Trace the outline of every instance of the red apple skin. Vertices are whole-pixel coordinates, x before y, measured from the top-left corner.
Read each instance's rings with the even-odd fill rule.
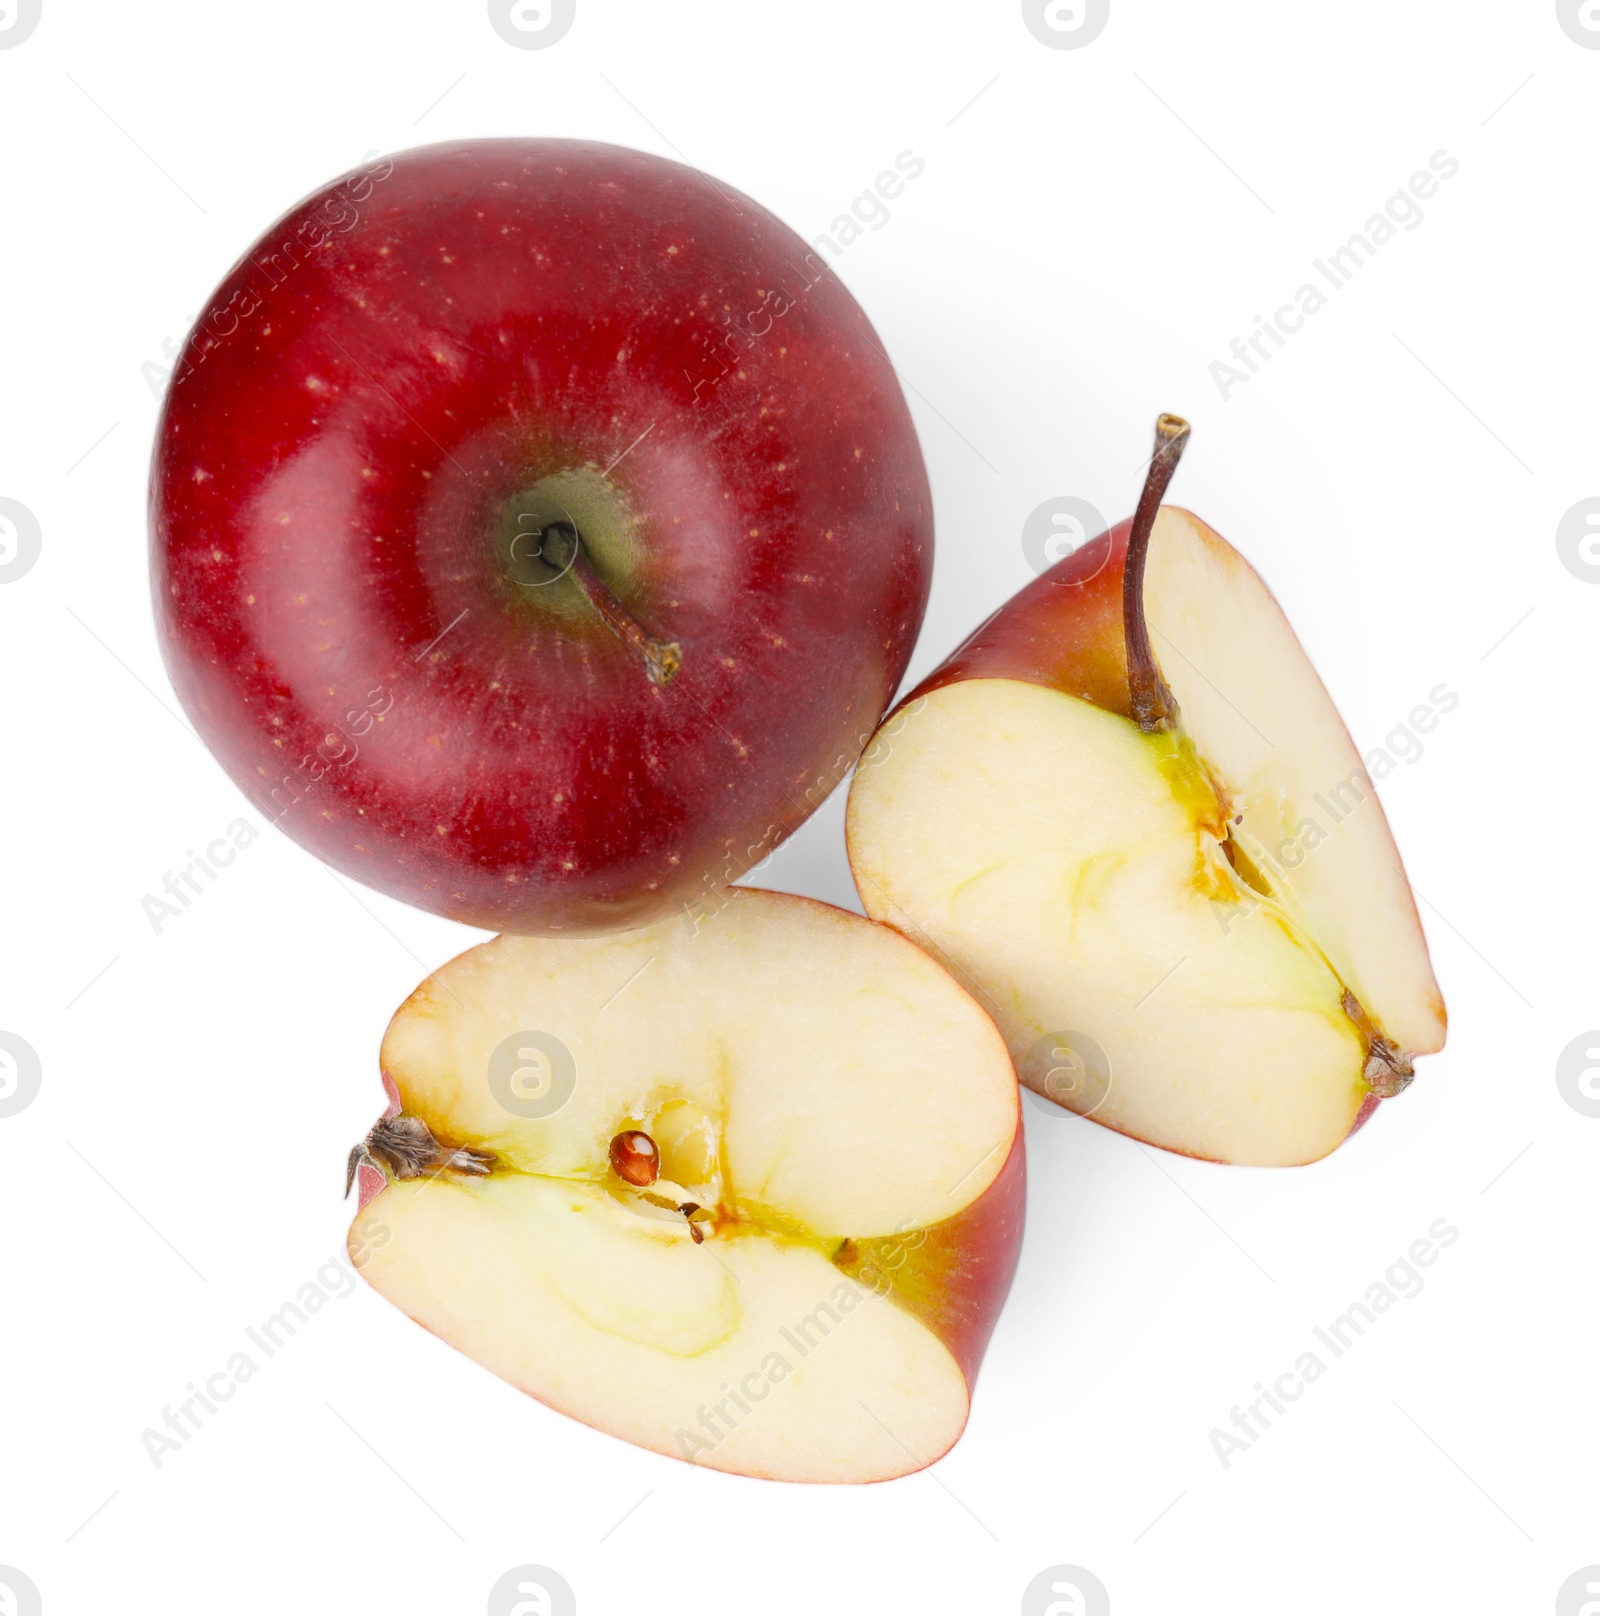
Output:
[[[938,1224],[900,1236],[851,1243],[835,1260],[843,1273],[893,1299],[936,1334],[960,1366],[970,1395],[983,1357],[1011,1285],[1019,1261],[1026,1205],[1026,1170],[1024,1136],[1019,1109],[1017,1128],[1001,1170],[987,1188],[964,1210]]]
[[[1123,572],[1131,518],[1067,555],[1017,593],[968,637],[900,706],[943,687],[969,679],[1010,679],[1056,689],[1132,721],[1122,618]]]
[[[798,826],[844,775],[874,730],[903,673],[925,608],[933,560],[931,497],[914,429],[890,364],[858,304],[801,239],[757,204],[687,167],[610,145],[529,138],[424,147],[352,172],[293,209],[229,272],[187,341],[158,425],[150,494],[153,599],[162,652],[183,705],[219,761],[265,816],[330,865],[395,897],[487,930],[589,933],[643,924],[744,873]],[[554,590],[511,575],[496,545],[517,499],[542,477],[588,465],[625,535],[592,560],[647,632],[682,647],[682,670],[659,686],[563,577]]]

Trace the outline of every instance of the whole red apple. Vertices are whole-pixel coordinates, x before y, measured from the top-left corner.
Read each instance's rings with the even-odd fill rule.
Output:
[[[163,653],[183,704],[229,774],[284,831],[338,869],[394,896],[467,923],[500,930],[593,932],[641,924],[747,871],[801,823],[856,760],[898,684],[923,617],[933,558],[929,486],[911,421],[891,365],[859,305],[799,237],[757,204],[688,167],[621,148],[572,140],[452,142],[373,163],[320,190],[267,232],[228,274],[188,338],[159,423],[151,486],[153,593]]]

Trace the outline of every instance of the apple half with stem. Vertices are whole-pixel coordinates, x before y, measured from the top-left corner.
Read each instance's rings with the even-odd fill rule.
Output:
[[[1413,1077],[1412,1058],[1442,1048],[1447,1022],[1412,895],[1372,783],[1334,705],[1271,593],[1246,560],[1194,515],[1160,503],[1188,436],[1188,423],[1164,415],[1136,516],[1060,561],[1001,608],[891,715],[855,775],[846,819],[851,864],[867,913],[900,929],[948,966],[997,1020],[1026,1085],[1133,1137],[1199,1158],[1263,1165],[1301,1164],[1324,1156]]]
[[[946,1452],[964,1428],[976,1371],[1016,1266],[1023,1218],[1024,1161],[1015,1073],[995,1025],[932,959],[890,929],[807,899],[736,888],[688,916],[596,940],[502,937],[470,950],[426,981],[393,1018],[381,1056],[392,1109],[351,1157],[364,1185],[350,1250],[366,1281],[409,1316],[514,1386],[588,1424],[658,1452],[734,1473],[795,1481],[871,1482],[918,1470]]]

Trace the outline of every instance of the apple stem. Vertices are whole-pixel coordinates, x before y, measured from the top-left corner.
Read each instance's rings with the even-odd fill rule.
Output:
[[[550,563],[568,573],[612,632],[640,658],[652,683],[665,686],[682,666],[682,651],[677,643],[663,641],[649,634],[628,611],[591,564],[577,528],[569,522],[559,521],[547,525],[540,534],[540,554]]]
[[[1177,727],[1178,706],[1158,667],[1151,646],[1144,604],[1143,585],[1148,548],[1158,510],[1190,435],[1190,424],[1178,416],[1163,413],[1157,420],[1155,448],[1129,534],[1123,573],[1123,616],[1130,703],[1133,718],[1143,733],[1162,733]]]

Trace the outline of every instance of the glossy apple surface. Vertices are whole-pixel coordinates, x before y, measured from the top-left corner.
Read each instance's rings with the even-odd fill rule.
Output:
[[[641,923],[740,875],[792,831],[849,770],[903,674],[925,607],[933,556],[929,490],[917,440],[892,368],[858,304],[801,239],[757,204],[690,168],[615,146],[532,139],[465,142],[415,150],[353,172],[296,207],[238,261],[190,335],[159,421],[151,488],[153,594],[163,654],[186,711],[228,772],[278,827],[343,872],[416,905],[492,930],[593,932]],[[594,605],[571,558],[543,542],[552,523],[568,524],[592,575],[646,640],[682,659],[664,680]]]
[[[935,961],[887,928],[811,901],[741,887],[655,926],[591,939],[504,937],[469,951],[424,983],[393,1019],[381,1053],[392,1109],[369,1138],[350,1252],[366,1280],[406,1314],[522,1391],[605,1432],[702,1466],[790,1481],[874,1481],[916,1470],[946,1452],[964,1427],[978,1367],[1016,1267],[1026,1193],[1016,1078],[996,1027]]]

